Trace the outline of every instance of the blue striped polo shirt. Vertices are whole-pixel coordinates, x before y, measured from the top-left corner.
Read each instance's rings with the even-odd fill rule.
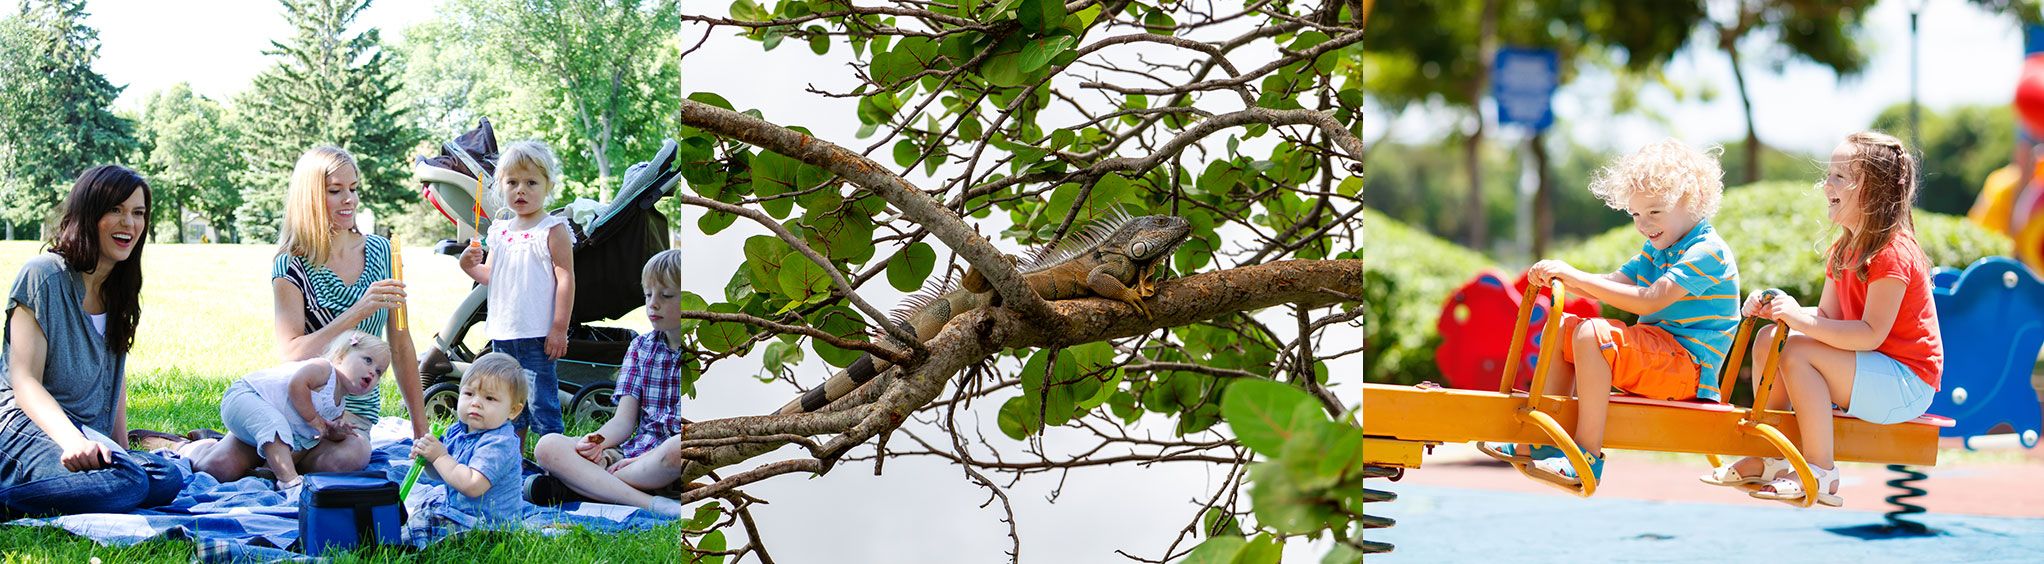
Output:
[[[1657,326],[1667,331],[1689,352],[1699,365],[1698,399],[1718,400],[1721,394],[1717,387],[1719,367],[1732,343],[1739,320],[1739,302],[1738,273],[1733,252],[1707,221],[1700,221],[1682,240],[1666,249],[1655,249],[1650,241],[1644,244],[1639,254],[1619,268],[1619,272],[1639,286],[1647,287],[1664,278],[1674,282],[1687,293],[1665,308],[1640,317],[1638,322]]]

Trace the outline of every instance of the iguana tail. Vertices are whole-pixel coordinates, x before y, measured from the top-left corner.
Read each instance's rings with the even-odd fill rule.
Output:
[[[926,342],[937,334],[952,317],[959,313],[974,309],[982,305],[983,296],[963,289],[954,289],[948,284],[934,289],[909,296],[894,313],[890,321],[904,327],[920,341]],[[781,415],[816,411],[845,396],[892,367],[891,363],[864,353],[848,367],[836,373],[823,384],[813,388],[776,411],[776,415]]]

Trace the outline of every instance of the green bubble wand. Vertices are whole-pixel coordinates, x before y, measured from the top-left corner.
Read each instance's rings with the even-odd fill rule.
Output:
[[[421,475],[427,463],[423,457],[415,457],[413,466],[408,473],[400,489],[400,502],[406,499],[410,490]],[[443,434],[446,426],[445,421],[436,421],[432,424],[431,435],[437,438]]]

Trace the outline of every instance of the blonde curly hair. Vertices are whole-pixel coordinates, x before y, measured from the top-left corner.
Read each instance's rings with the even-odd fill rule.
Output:
[[[1710,218],[1719,210],[1723,193],[1722,171],[1718,158],[1723,148],[1715,146],[1701,152],[1671,138],[1644,147],[1600,169],[1591,179],[1590,191],[1612,209],[1625,210],[1628,202],[1636,194],[1644,194],[1665,202],[1669,202],[1695,213],[1698,218]]]

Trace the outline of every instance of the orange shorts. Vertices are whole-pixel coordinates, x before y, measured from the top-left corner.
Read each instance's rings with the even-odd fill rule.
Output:
[[[1612,385],[1633,395],[1666,400],[1694,399],[1699,381],[1699,367],[1692,355],[1665,330],[1653,325],[1626,325],[1621,322],[1603,319],[1607,326],[1596,332],[1602,357],[1612,369]],[[1584,318],[1565,314],[1562,323],[1563,335],[1574,335]],[[1563,360],[1572,363],[1577,362],[1572,340],[1560,344]]]

